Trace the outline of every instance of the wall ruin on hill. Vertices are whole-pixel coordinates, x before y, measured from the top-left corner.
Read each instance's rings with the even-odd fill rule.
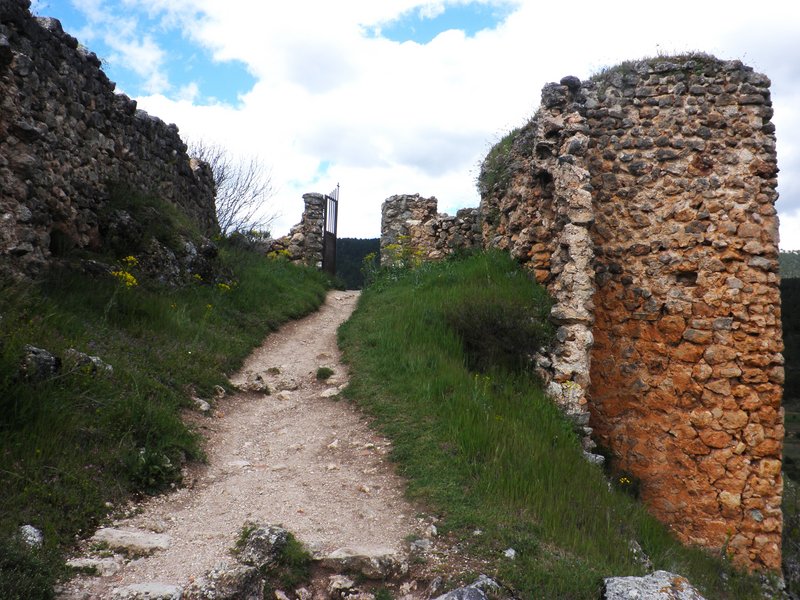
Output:
[[[584,83],[571,76],[544,87],[541,107],[527,126],[513,132],[492,150],[482,167],[480,216],[483,246],[504,248],[526,266],[554,297],[553,319],[558,327],[556,348],[538,364],[548,371],[549,392],[587,435],[612,452],[614,467],[639,479],[642,501],[685,542],[731,553],[736,563],[750,568],[780,570],[783,415],[781,404],[783,369],[778,268],[777,165],[768,78],[739,63],[700,55],[625,64]],[[427,247],[436,242],[425,228],[406,219],[407,239]],[[394,196],[384,207],[384,215],[405,215]],[[382,232],[397,229],[398,223],[383,223]]]
[[[152,194],[178,207],[194,221],[202,234],[216,233],[213,177],[208,166],[190,159],[174,125],[169,125],[137,108],[135,101],[114,92],[115,86],[102,71],[100,60],[64,31],[56,19],[31,17],[28,0],[0,0],[0,160],[0,260],[14,271],[34,273],[63,245],[99,250],[103,243],[103,224],[99,215],[115,185],[146,194]]]
[[[427,198],[415,194],[393,196],[386,200],[382,206],[381,247],[382,260],[386,260],[392,252],[386,252],[387,248],[396,245],[414,249],[415,256],[422,260],[439,260],[459,249],[481,247],[481,233],[477,209],[461,209],[453,216],[437,212],[438,202],[435,197]]]
[[[323,261],[326,195],[318,193],[307,193],[303,195],[304,209],[300,222],[292,227],[287,235],[276,239],[269,240],[263,251],[268,255],[275,254],[284,256],[291,262],[321,269]]]

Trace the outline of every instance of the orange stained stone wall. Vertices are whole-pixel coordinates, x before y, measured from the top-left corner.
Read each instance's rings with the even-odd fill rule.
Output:
[[[783,416],[781,405],[783,368],[778,268],[777,165],[768,78],[737,61],[721,61],[704,54],[622,64],[585,83],[571,76],[543,87],[541,106],[530,121],[494,147],[481,168],[479,217],[483,246],[503,248],[527,267],[555,299],[551,317],[557,327],[555,348],[535,359],[548,393],[574,423],[590,460],[595,442],[610,451],[612,467],[638,478],[642,500],[682,541],[717,551],[727,549],[736,564],[752,569],[780,570]],[[408,239],[434,238],[425,218],[405,213],[395,198],[384,210],[384,232],[399,223]]]
[[[714,549],[728,548],[737,563],[753,568],[780,569],[783,416],[781,406],[783,370],[777,254],[776,159],[768,79],[737,63],[698,61],[688,67],[668,64],[598,82],[587,93],[597,104],[585,112],[592,135],[589,160],[596,214],[594,228],[596,287],[589,404],[596,440],[613,451],[616,466],[641,480],[641,495],[652,511],[684,541]]]

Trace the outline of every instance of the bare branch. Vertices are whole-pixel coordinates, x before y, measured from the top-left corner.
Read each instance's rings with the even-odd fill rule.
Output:
[[[277,216],[273,212],[265,212],[266,205],[275,193],[272,183],[270,172],[257,157],[236,161],[223,146],[206,143],[201,140],[189,142],[189,155],[209,164],[212,171],[216,188],[216,211],[220,229],[223,235],[229,235],[234,232],[266,231]]]

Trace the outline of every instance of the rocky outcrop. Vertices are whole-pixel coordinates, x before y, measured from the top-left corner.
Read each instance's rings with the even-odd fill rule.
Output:
[[[614,577],[605,579],[603,600],[706,600],[684,577],[665,571],[656,571],[651,574],[643,577]]]
[[[124,190],[124,194],[155,197],[188,217],[200,234],[210,235],[217,232],[213,178],[208,165],[191,160],[175,125],[169,125],[137,108],[134,100],[114,92],[115,86],[101,70],[101,61],[63,30],[57,19],[32,17],[28,0],[0,0],[0,178],[0,264],[3,272],[35,274],[53,258],[75,248],[95,250],[107,248],[116,234],[129,232],[124,216],[109,209],[114,191]]]

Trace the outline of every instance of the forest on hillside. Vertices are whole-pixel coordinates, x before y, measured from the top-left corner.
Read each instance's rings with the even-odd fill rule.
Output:
[[[362,271],[364,259],[368,254],[379,255],[380,240],[376,238],[369,239],[347,238],[338,238],[336,246],[336,276],[343,281],[347,289],[361,289],[364,284],[364,275]]]
[[[792,251],[781,251],[779,254],[780,273],[782,278],[800,278],[800,250],[794,250]]]

